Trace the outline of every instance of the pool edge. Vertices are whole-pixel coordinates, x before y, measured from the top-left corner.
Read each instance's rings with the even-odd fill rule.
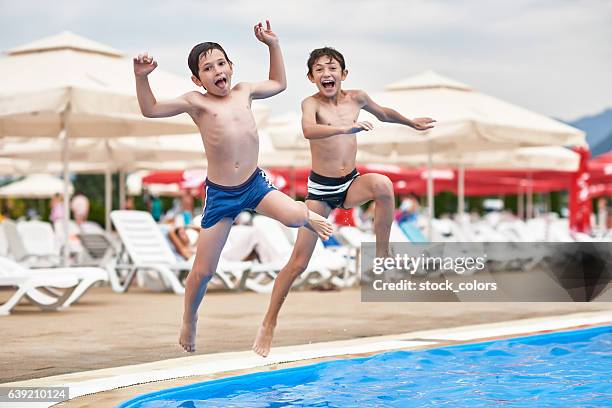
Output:
[[[17,382],[0,384],[3,386],[28,387],[41,386],[69,386],[71,399],[131,386],[189,378],[204,377],[222,378],[228,376],[270,369],[282,368],[345,357],[365,356],[385,351],[400,350],[411,350],[501,339],[526,335],[591,327],[612,324],[612,311],[592,312],[556,315],[442,329],[436,329],[373,337],[275,348],[273,356],[266,359],[254,355],[253,351],[231,352],[209,354],[75,373]],[[41,407],[53,404],[35,404]]]

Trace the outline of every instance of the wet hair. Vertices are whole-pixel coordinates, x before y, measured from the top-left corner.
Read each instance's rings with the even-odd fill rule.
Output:
[[[340,65],[343,72],[345,69],[345,61],[343,56],[340,52],[335,49],[331,47],[322,47],[324,48],[319,48],[312,51],[307,62],[308,72],[309,75],[312,75],[312,69],[315,62],[321,57],[327,56],[331,59],[335,59]]]
[[[199,59],[201,55],[210,52],[215,49],[221,51],[226,59],[230,65],[234,65],[228,57],[224,49],[218,43],[210,42],[205,42],[196,45],[192,49],[189,54],[188,59],[188,65],[193,75],[199,79]]]

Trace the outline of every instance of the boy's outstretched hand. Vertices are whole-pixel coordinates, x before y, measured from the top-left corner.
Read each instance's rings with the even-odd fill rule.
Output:
[[[266,27],[264,30],[262,22],[260,22],[254,26],[254,32],[257,39],[267,45],[270,46],[278,42],[278,38],[276,34],[271,30],[271,26],[269,20],[266,20]]]
[[[344,132],[346,134],[350,134],[357,133],[363,131],[369,131],[373,129],[374,128],[372,124],[370,122],[366,121],[361,121],[363,122],[358,122],[347,128]]]
[[[146,53],[144,53],[137,56],[133,58],[134,74],[139,77],[144,77],[151,73],[157,66],[157,62],[153,58]]]
[[[434,127],[435,120],[430,118],[416,118],[411,121],[412,123],[412,127],[417,130],[425,130],[430,129]]]

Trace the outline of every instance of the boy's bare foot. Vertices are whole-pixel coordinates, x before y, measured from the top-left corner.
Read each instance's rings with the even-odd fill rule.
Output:
[[[267,326],[262,324],[259,328],[252,349],[255,353],[263,357],[267,357],[269,353],[274,332],[274,326]]]
[[[314,232],[318,234],[323,241],[327,241],[333,232],[333,227],[325,218],[318,214],[314,212],[309,210],[309,221],[308,225]]]
[[[195,343],[197,324],[197,319],[191,322],[187,322],[183,321],[180,331],[179,343],[183,349],[187,352],[195,352]]]

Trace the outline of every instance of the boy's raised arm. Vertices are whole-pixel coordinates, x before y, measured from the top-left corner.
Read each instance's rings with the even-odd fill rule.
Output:
[[[146,117],[154,118],[174,116],[183,113],[188,112],[192,109],[192,105],[189,100],[189,93],[173,99],[158,102],[154,96],[148,80],[148,76],[157,66],[157,62],[145,53],[133,58],[135,80],[136,78],[136,91],[139,104],[142,114]]]
[[[265,44],[269,46],[270,60],[269,80],[251,84],[251,97],[254,99],[264,99],[275,95],[285,90],[287,85],[286,80],[286,76],[282,54],[277,35],[271,29],[270,22],[266,19],[266,28],[264,29],[262,23],[259,23],[254,26],[254,32],[257,39]]]
[[[370,122],[359,122],[355,123],[351,126],[335,126],[320,124],[317,123],[316,116],[317,103],[311,96],[302,102],[302,128],[305,139],[320,139],[330,137],[335,135],[356,133],[364,130],[366,131],[374,129]]]
[[[402,124],[403,125],[409,126],[417,130],[426,130],[434,127],[433,123],[437,121],[430,118],[417,118],[412,120],[405,117],[393,109],[381,106],[375,103],[366,92],[360,91],[358,96],[363,107],[363,109],[374,115],[377,119],[383,122]]]

